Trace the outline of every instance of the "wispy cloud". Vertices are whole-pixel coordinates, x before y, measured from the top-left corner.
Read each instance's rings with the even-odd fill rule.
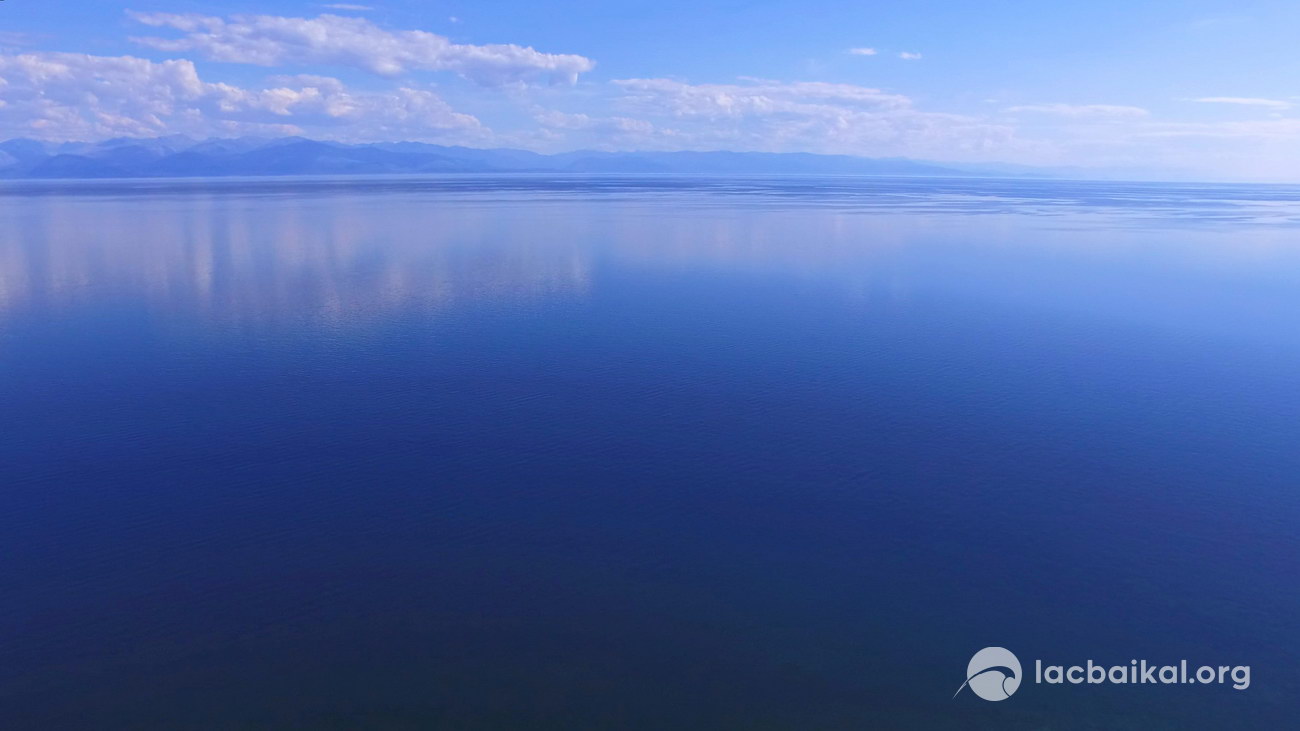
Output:
[[[1154,138],[1212,138],[1229,140],[1248,141],[1258,143],[1283,142],[1291,146],[1300,141],[1300,119],[1272,119],[1249,121],[1207,123],[1174,122],[1150,126],[1138,131],[1134,136]]]
[[[866,155],[965,158],[1007,149],[1017,144],[1011,127],[967,116],[918,110],[907,96],[850,84],[819,82],[788,82],[747,78],[733,84],[694,84],[672,79],[619,79],[612,83],[624,95],[614,103],[636,117],[654,122],[653,136],[641,142],[641,146],[686,149],[728,149],[778,152],[798,151]]]
[[[1097,104],[1072,104],[1055,103],[1051,104],[1033,104],[1008,107],[1005,111],[1009,113],[1034,113],[1076,118],[1097,117],[1116,117],[1125,118],[1145,117],[1150,114],[1146,109],[1132,106]]]
[[[877,55],[878,51],[874,48],[867,47],[849,48],[848,53],[852,55],[865,56],[872,56]]]
[[[14,31],[0,31],[0,47],[28,47],[34,45],[45,37],[30,33]]]
[[[296,134],[307,132],[326,137],[368,139],[402,137],[469,139],[486,132],[475,117],[456,112],[432,91],[404,86],[384,92],[355,92],[336,79],[318,76],[281,77],[264,86],[244,87],[203,80],[192,62],[185,60],[152,61],[128,56],[109,57],[67,53],[39,52],[16,55],[0,55],[0,78],[5,79],[5,104],[0,107],[0,136],[28,136],[64,140],[92,140],[118,136],[150,136],[178,133],[201,135],[241,133]]]
[[[918,60],[922,58],[922,54],[918,52],[913,52],[903,51],[898,53],[898,58],[905,60]]]
[[[375,10],[373,7],[365,5],[344,3],[332,3],[330,4],[325,4],[321,7],[337,10],[363,12]]]
[[[225,18],[193,14],[127,12],[133,19],[148,26],[173,29],[183,34],[181,38],[132,37],[133,42],[166,52],[195,52],[210,60],[266,66],[325,64],[356,67],[381,76],[396,76],[412,70],[451,71],[486,87],[516,84],[543,78],[555,83],[575,83],[578,76],[594,68],[594,62],[580,55],[546,53],[513,44],[468,45],[454,43],[444,36],[417,30],[389,31],[364,18],[330,15],[308,18],[255,15],[235,15]]]
[[[1243,97],[1204,97],[1190,100],[1195,102],[1264,107],[1274,109],[1289,109],[1294,105],[1287,101],[1263,98]]]
[[[659,110],[683,117],[703,117],[715,119],[819,111],[826,110],[829,106],[873,109],[910,107],[911,101],[908,97],[858,85],[821,82],[786,82],[744,77],[741,84],[691,84],[671,79],[625,79],[612,82],[631,97]]]

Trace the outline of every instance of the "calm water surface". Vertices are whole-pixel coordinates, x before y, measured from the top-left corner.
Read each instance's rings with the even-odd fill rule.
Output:
[[[2,183],[0,201],[0,724],[4,729],[1071,729],[1294,728],[1300,689],[1300,188],[946,180],[464,177],[421,179]],[[1003,704],[954,693],[973,651],[992,644],[1051,662],[1251,664],[1252,686],[1026,686]]]

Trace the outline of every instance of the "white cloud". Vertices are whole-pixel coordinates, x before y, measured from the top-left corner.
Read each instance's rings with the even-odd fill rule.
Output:
[[[333,3],[329,4],[324,4],[323,7],[336,10],[361,12],[372,11],[374,8],[370,6],[356,4],[340,3]]]
[[[1255,143],[1289,142],[1292,146],[1292,153],[1295,149],[1294,145],[1300,142],[1300,119],[1273,119],[1252,121],[1199,123],[1193,122],[1173,122],[1149,125],[1135,132],[1134,137],[1155,138],[1210,138],[1243,141]]]
[[[0,75],[7,104],[0,108],[0,137],[27,136],[60,140],[93,140],[119,136],[150,136],[179,133],[202,135],[242,133],[290,134],[309,133],[328,138],[372,139],[395,135],[417,138],[445,137],[466,138],[485,133],[477,118],[456,112],[431,91],[404,87],[388,92],[351,92],[337,79],[314,76],[280,77],[264,88],[248,88],[202,81],[190,60],[151,61],[127,56],[111,57],[45,52],[18,55],[0,55]]]
[[[867,47],[849,48],[848,53],[852,55],[867,56],[873,56],[878,54],[876,49]]]
[[[1274,109],[1288,109],[1292,107],[1292,103],[1286,101],[1262,98],[1240,97],[1204,97],[1190,100],[1195,102],[1264,107]]]
[[[33,34],[16,31],[0,31],[0,47],[28,47],[34,45],[39,37]]]
[[[1022,105],[1009,107],[1005,111],[1011,113],[1033,113],[1075,118],[1130,118],[1145,117],[1149,115],[1148,111],[1142,108],[1131,106],[1096,104],[1069,104],[1056,103],[1052,104],[1040,104]]]
[[[911,52],[903,51],[898,54],[898,58],[905,60],[918,60],[922,58],[922,54],[918,52]]]
[[[623,95],[614,102],[635,117],[653,123],[639,142],[647,147],[687,149],[721,149],[767,151],[800,151],[878,156],[944,157],[948,159],[985,158],[994,151],[1006,152],[1019,145],[1009,127],[962,115],[918,111],[906,96],[849,84],[744,79],[737,84],[692,84],[670,79],[624,79],[612,83]]]
[[[538,109],[533,115],[535,120],[545,128],[555,130],[580,130],[600,133],[617,137],[630,136],[637,139],[642,139],[656,133],[656,126],[648,121],[623,116],[592,116],[582,113],[567,113],[556,110]],[[617,142],[615,138],[609,142]]]
[[[184,37],[174,39],[154,37],[132,38],[136,43],[167,52],[196,52],[210,60],[268,66],[323,64],[356,67],[381,76],[396,76],[412,70],[451,71],[486,87],[516,84],[543,78],[555,83],[574,83],[579,75],[594,68],[594,61],[578,55],[542,53],[532,48],[509,44],[474,45],[454,43],[444,36],[422,31],[387,31],[364,18],[323,15],[313,19],[258,15],[236,15],[225,18],[192,14],[146,13],[128,11],[130,16],[143,24],[180,31]]]
[[[617,80],[612,82],[624,91],[628,99],[680,116],[718,118],[785,113],[807,113],[826,108],[827,104],[851,107],[880,108],[898,108],[910,106],[908,97],[858,85],[821,82],[785,82],[745,78],[745,84],[693,84],[667,79],[635,79]]]

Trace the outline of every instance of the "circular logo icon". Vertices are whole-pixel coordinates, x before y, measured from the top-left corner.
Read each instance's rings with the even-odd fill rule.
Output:
[[[1013,653],[1003,647],[987,647],[976,653],[969,662],[967,668],[966,679],[954,695],[959,694],[962,688],[969,687],[974,694],[987,701],[1000,701],[1009,698],[1019,687],[1022,677],[1021,665]]]

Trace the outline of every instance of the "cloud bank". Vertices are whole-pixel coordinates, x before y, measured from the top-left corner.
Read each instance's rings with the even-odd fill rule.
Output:
[[[393,77],[415,70],[450,71],[485,87],[518,84],[544,79],[555,84],[574,84],[579,75],[594,68],[594,62],[580,55],[543,53],[532,48],[509,44],[474,45],[454,43],[444,36],[420,30],[389,31],[364,18],[326,14],[312,19],[261,15],[234,15],[227,18],[194,14],[146,13],[128,11],[129,16],[143,25],[182,32],[181,38],[132,37],[137,44],[165,52],[193,52],[208,60],[272,67],[326,65],[358,68],[380,76]]]
[[[471,137],[483,129],[474,116],[455,112],[432,91],[405,86],[386,92],[352,92],[336,79],[317,76],[282,77],[259,89],[202,81],[193,63],[187,60],[152,61],[129,56],[109,57],[67,53],[43,52],[0,56],[0,138],[27,136],[58,140],[91,140],[120,136],[152,136],[179,133],[201,135],[262,134],[295,134],[308,131],[328,137],[364,137],[370,135],[395,135]]]
[[[800,151],[878,156],[899,155],[926,157],[942,154],[953,160],[992,150],[1007,151],[1016,144],[1011,128],[962,115],[927,112],[917,109],[909,97],[859,85],[821,82],[787,82],[749,78],[735,84],[695,84],[662,78],[617,80],[612,83],[622,95],[614,102],[633,116],[653,122],[658,138],[645,140],[696,149],[736,149],[777,152]]]

